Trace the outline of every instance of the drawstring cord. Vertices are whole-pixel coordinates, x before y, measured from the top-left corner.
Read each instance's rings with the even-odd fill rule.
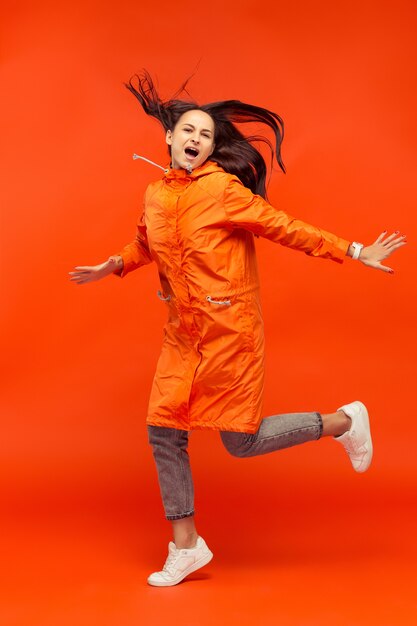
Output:
[[[171,295],[169,295],[166,297],[165,298],[160,290],[158,290],[157,293],[158,297],[163,301],[170,301],[171,299]]]
[[[169,169],[161,166],[147,158],[144,157],[136,154],[135,152],[133,155],[133,160],[135,160],[139,159],[144,161],[155,166],[156,167],[163,170],[166,175],[169,171]],[[193,170],[191,164],[188,164],[185,168],[188,174],[191,174]]]
[[[213,300],[210,296],[206,296],[206,300],[211,303],[219,305],[231,306],[231,301],[229,300],[219,301]]]
[[[133,155],[133,160],[142,159],[140,160],[146,161],[146,162],[155,166],[164,171],[164,173],[168,173],[169,169],[163,167],[152,161],[151,160],[144,157],[136,154],[135,152]]]
[[[231,306],[231,302],[230,300],[218,301],[211,298],[211,296],[206,296],[206,300],[211,303],[213,304],[227,306]],[[171,299],[171,295],[164,297],[163,293],[159,290],[158,289],[157,294],[157,295],[160,300],[169,302]]]

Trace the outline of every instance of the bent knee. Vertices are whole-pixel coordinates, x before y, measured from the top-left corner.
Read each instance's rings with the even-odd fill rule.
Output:
[[[234,457],[243,458],[247,456],[252,442],[253,436],[247,433],[237,432],[221,431],[220,433],[223,444],[228,452]]]

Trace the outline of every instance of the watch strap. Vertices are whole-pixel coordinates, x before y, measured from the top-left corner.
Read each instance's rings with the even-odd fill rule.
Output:
[[[358,242],[352,242],[352,244],[351,244],[354,249],[354,251],[352,257],[353,260],[357,260],[359,257],[362,249],[364,245]]]

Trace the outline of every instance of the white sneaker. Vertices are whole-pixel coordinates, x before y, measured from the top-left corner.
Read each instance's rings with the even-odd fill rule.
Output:
[[[178,549],[175,544],[171,541],[168,546],[169,553],[162,571],[152,573],[148,578],[148,584],[155,586],[170,586],[175,585],[182,581],[186,576],[199,569],[211,561],[213,554],[207,546],[203,538],[199,536],[195,547],[187,549]]]
[[[338,408],[351,418],[352,422],[350,430],[340,436],[333,438],[342,444],[346,450],[349,456],[354,469],[358,472],[365,472],[368,468],[371,462],[373,453],[373,448],[370,430],[369,419],[367,410],[364,404],[358,400]]]

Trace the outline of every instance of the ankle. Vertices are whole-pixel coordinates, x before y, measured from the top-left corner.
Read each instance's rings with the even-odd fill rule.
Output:
[[[179,549],[191,549],[195,547],[197,542],[198,536],[197,532],[193,532],[180,537],[174,539],[174,542],[178,550]]]
[[[328,436],[332,436],[337,437],[342,435],[350,429],[351,425],[351,421],[350,417],[345,414],[341,409],[335,413],[322,415],[323,427],[322,437]]]
[[[340,436],[344,434],[350,430],[352,423],[352,421],[350,417],[341,410],[340,410],[335,414],[339,416],[340,423],[338,425],[338,433],[334,436]]]

